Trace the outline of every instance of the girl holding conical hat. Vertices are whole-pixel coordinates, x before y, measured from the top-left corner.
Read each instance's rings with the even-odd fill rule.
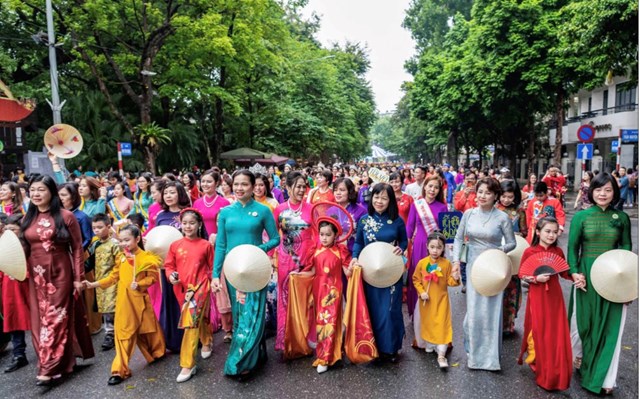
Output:
[[[357,258],[367,244],[378,241],[394,243],[395,247],[394,255],[399,255],[406,250],[408,243],[404,221],[399,216],[393,190],[389,184],[379,183],[373,187],[371,201],[369,202],[368,215],[361,218],[357,227],[356,239],[353,250],[353,259],[350,266],[350,271],[357,262]],[[398,353],[402,346],[402,341],[405,335],[402,311],[402,278],[400,277],[396,283],[386,288],[377,288],[363,281],[364,288],[377,348],[384,360],[396,362]]]
[[[536,375],[536,383],[541,387],[547,390],[567,390],[570,386],[572,371],[572,364],[571,343],[563,294],[558,274],[541,270],[541,273],[525,271],[526,261],[538,257],[541,263],[536,264],[537,269],[549,267],[547,262],[554,259],[563,260],[565,255],[557,245],[559,225],[556,219],[551,217],[543,217],[536,225],[531,246],[524,251],[521,262],[524,267],[520,269],[519,276],[530,284],[525,313],[524,332],[518,364],[522,364],[524,352],[528,353],[525,362],[529,365]],[[564,271],[560,274],[563,278],[570,279],[566,270],[567,265],[564,261]]]
[[[471,277],[476,258],[487,249],[498,249],[504,252],[508,252],[515,248],[516,243],[512,224],[507,215],[493,207],[501,194],[501,187],[497,180],[486,176],[478,182],[475,187],[477,207],[468,210],[464,213],[457,231],[454,243],[453,260],[453,266],[456,270],[460,265],[463,242],[467,248],[466,271]],[[468,355],[468,367],[472,369],[495,370],[501,370],[499,356],[502,339],[502,306],[503,292],[493,296],[483,296],[474,287],[472,282],[467,287],[466,295],[467,307],[463,324],[465,348]],[[503,237],[506,242],[502,244]]]
[[[591,283],[591,269],[596,258],[610,249],[622,249],[631,250],[631,227],[629,217],[626,213],[614,209],[614,205],[619,201],[620,193],[616,180],[609,173],[601,172],[592,180],[588,195],[594,206],[576,213],[571,222],[568,247],[568,261],[575,284],[569,309],[574,360],[574,366],[580,370],[582,387],[596,393],[610,393],[615,386],[621,350],[621,336],[624,329],[628,305],[609,301],[598,294]]]
[[[221,209],[218,220],[218,233],[216,240],[212,286],[214,290],[220,289],[220,278],[225,258],[230,251],[238,245],[249,244],[257,246],[265,252],[275,248],[280,240],[273,216],[269,208],[256,202],[252,197],[255,184],[255,175],[247,170],[240,170],[233,174],[233,190],[238,202]],[[239,292],[227,279],[227,286],[231,303],[234,326],[232,342],[223,372],[231,376],[240,376],[248,374],[266,362],[267,356],[264,332],[265,319],[266,287],[256,292]],[[262,232],[267,231],[269,240],[263,243]]]

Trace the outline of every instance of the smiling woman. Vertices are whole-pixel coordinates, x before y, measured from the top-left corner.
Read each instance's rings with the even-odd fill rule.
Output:
[[[38,357],[38,385],[49,385],[63,374],[71,373],[76,363],[75,356],[89,358],[95,356],[87,324],[73,321],[86,318],[83,302],[76,299],[83,286],[84,274],[82,237],[79,224],[71,212],[63,209],[54,180],[50,177],[40,175],[30,181],[29,191],[32,204],[23,220],[22,229],[29,251],[28,261],[31,311],[31,334],[35,350]],[[79,343],[80,352],[75,354],[74,347]]]

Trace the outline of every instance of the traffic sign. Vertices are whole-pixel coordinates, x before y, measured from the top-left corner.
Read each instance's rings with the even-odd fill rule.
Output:
[[[617,153],[619,144],[618,145],[618,140],[613,140],[611,143],[611,153]]]
[[[577,132],[577,136],[578,140],[579,141],[583,143],[591,143],[595,137],[596,131],[594,126],[587,124],[579,127]]]
[[[588,144],[584,143],[582,144],[578,144],[577,147],[577,158],[583,160],[588,160],[592,159],[593,155],[593,144]]]
[[[125,142],[121,142],[120,145],[122,156],[132,156],[132,147],[131,143]]]
[[[638,142],[638,129],[621,129],[621,135],[622,143],[631,143]]]

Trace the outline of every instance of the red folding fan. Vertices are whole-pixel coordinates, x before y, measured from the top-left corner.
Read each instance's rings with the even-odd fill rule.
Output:
[[[542,274],[555,274],[569,270],[569,266],[566,260],[556,254],[549,252],[539,252],[527,258],[520,266],[519,273],[519,277],[528,276],[536,276]]]
[[[319,202],[314,205],[311,211],[312,221],[315,231],[319,231],[318,226],[322,221],[327,221],[332,223],[339,227],[338,236],[336,240],[336,243],[342,242],[348,239],[351,235],[353,231],[353,221],[351,216],[347,210],[341,206],[331,202]]]

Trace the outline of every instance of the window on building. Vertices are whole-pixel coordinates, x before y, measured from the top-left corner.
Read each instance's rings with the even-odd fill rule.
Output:
[[[607,115],[608,111],[608,94],[609,96],[608,90],[604,90],[603,95],[602,109],[602,113],[603,115]]]
[[[588,112],[590,113],[592,110],[592,97],[589,97],[588,100]]]
[[[622,112],[631,111],[635,110],[636,106],[637,86],[629,82],[625,82],[627,83],[620,84],[616,86],[616,112]]]

